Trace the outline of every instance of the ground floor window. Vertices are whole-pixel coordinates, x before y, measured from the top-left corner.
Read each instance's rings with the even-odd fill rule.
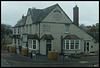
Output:
[[[66,39],[65,41],[64,39],[64,49],[69,50],[81,49],[80,48],[80,40],[70,40]]]
[[[32,49],[37,49],[35,50],[39,49],[39,44],[38,40],[32,40]]]

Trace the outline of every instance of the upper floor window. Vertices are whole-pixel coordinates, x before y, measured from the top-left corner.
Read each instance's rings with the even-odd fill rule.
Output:
[[[19,27],[18,29],[18,35],[19,33]]]
[[[65,33],[69,33],[69,25],[67,24],[65,24]]]
[[[36,33],[38,33],[38,25],[36,25],[36,29],[35,27],[36,30]]]
[[[16,29],[14,27],[14,34],[16,34]]]

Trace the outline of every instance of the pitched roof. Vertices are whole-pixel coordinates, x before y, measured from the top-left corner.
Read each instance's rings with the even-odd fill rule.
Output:
[[[23,26],[25,24],[27,16],[24,16],[24,18],[20,19],[14,27]]]
[[[28,39],[39,39],[38,35],[36,34],[29,34],[28,37]]]
[[[43,9],[35,21],[35,23],[37,23],[41,21],[53,10],[58,4],[54,4],[56,5],[53,5],[47,8]]]
[[[31,8],[33,9],[29,8],[29,9],[32,20],[33,23],[36,23],[42,21],[50,12],[51,11],[52,11],[55,6],[59,4],[54,4],[56,5],[53,5],[47,8],[43,9],[35,9]],[[27,16],[25,16],[25,17],[18,21],[16,25],[13,27],[16,27],[24,25],[26,21]]]
[[[30,15],[32,19],[32,23],[36,23],[35,24],[40,22],[53,10],[57,5],[60,6],[58,4],[54,4],[56,5],[53,5],[44,9],[35,9],[31,8],[33,9],[29,8],[28,10],[30,13]],[[17,24],[13,27],[16,27],[24,25],[26,21],[27,16],[25,16],[25,17],[18,21]],[[70,19],[68,16],[67,17]]]
[[[53,40],[54,39],[52,35],[50,34],[45,34],[40,38],[45,40],[47,39],[48,40]]]
[[[32,20],[33,24],[35,22],[38,17],[39,17],[42,12],[42,10],[40,9],[32,9],[30,13]]]

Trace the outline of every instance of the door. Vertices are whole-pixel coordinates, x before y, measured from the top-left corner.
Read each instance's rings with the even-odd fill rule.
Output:
[[[48,53],[48,51],[51,51],[51,40],[46,40],[46,56]]]
[[[89,45],[90,45],[89,41],[84,41],[84,52],[89,52]]]

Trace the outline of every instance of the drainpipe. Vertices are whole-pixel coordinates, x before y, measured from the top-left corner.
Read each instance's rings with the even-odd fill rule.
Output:
[[[15,55],[16,53],[16,42],[15,44]],[[16,41],[16,34],[15,36],[15,40],[13,41]]]
[[[61,34],[61,54],[63,54],[63,38],[62,40],[63,36]]]
[[[28,53],[29,55],[28,50],[28,33],[26,33],[27,39],[26,45],[27,47],[27,56],[28,58]]]
[[[40,21],[39,23],[39,55],[40,53]]]

